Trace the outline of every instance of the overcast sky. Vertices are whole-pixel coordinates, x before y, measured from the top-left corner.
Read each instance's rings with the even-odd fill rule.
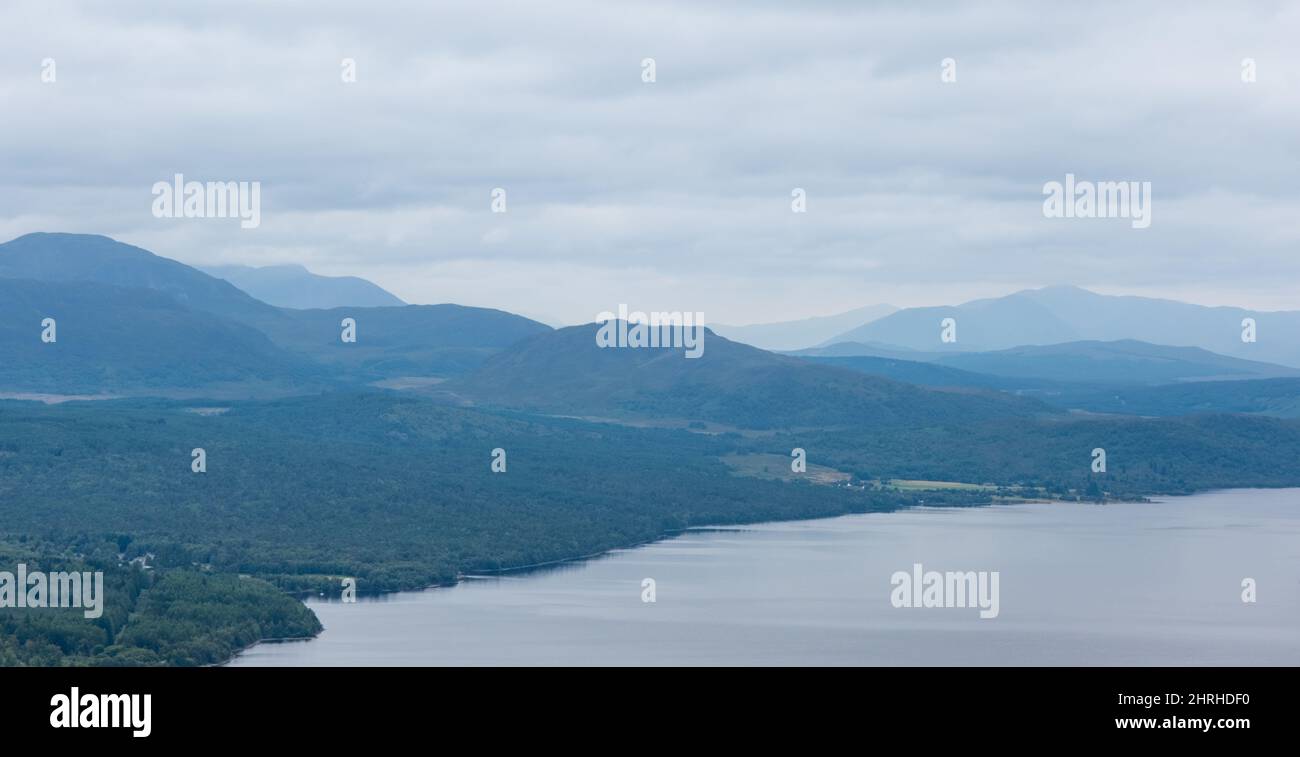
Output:
[[[745,323],[827,314],[874,303],[942,304],[1054,283],[1265,309],[1300,308],[1300,3],[887,4],[784,2],[517,3],[237,2],[166,4],[5,0],[0,12],[0,238],[39,230],[102,233],[191,264],[303,264],[320,274],[365,276],[413,303],[451,302],[497,307],[556,322],[586,322],[624,302],[634,309],[703,311],[710,322]],[[235,219],[154,219],[151,186],[177,173],[196,181],[261,181],[262,225],[245,231]],[[1152,226],[1139,230],[1123,219],[1048,219],[1043,214],[1043,185],[1070,173],[1088,180],[1152,182]],[[490,212],[494,187],[507,190],[507,213]],[[791,191],[807,190],[807,213],[791,212]],[[1256,60],[1257,82],[1242,82],[1242,58]],[[341,81],[342,59],[356,60],[356,83]],[[944,58],[956,60],[956,82],[940,81]],[[656,82],[642,82],[642,59],[654,58]],[[41,81],[46,58],[55,60],[55,82]]]

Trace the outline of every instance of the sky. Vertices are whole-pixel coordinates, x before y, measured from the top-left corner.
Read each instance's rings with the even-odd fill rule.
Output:
[[[0,18],[0,239],[35,231],[97,232],[194,265],[301,263],[319,274],[364,276],[412,303],[449,302],[506,309],[557,324],[588,322],[623,303],[634,309],[703,312],[709,322],[742,324],[830,314],[870,304],[938,305],[1053,284],[1261,309],[1300,309],[1300,43],[1300,2],[1158,3],[564,2],[190,2],[179,4],[5,0]],[[155,218],[152,186],[179,173],[188,180],[261,182],[261,224],[246,230],[236,218]],[[1044,185],[1070,174],[1088,181],[1150,182],[1151,225],[1139,229],[1123,218],[1051,218],[1044,215]],[[492,212],[492,192],[505,189],[505,213]],[[791,210],[794,190],[804,190],[806,213]],[[355,62],[355,81],[344,81],[344,58]],[[1246,58],[1254,60],[1254,81],[1242,80]]]

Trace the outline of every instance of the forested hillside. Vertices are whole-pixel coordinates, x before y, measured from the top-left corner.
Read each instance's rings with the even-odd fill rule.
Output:
[[[438,387],[435,395],[472,400],[482,405],[585,416],[708,421],[740,428],[760,429],[856,426],[928,426],[940,423],[976,423],[995,418],[1051,415],[1061,412],[1039,402],[996,392],[966,393],[939,392],[862,373],[775,354],[705,332],[703,355],[691,359],[679,348],[600,349],[595,342],[596,325],[590,324],[545,333],[519,342],[487,360],[479,370]]]
[[[898,508],[914,501],[913,495],[890,491],[870,492],[736,477],[717,459],[735,440],[677,431],[655,431],[465,411],[377,392],[232,405],[224,414],[201,415],[173,402],[77,402],[56,406],[0,401],[0,520],[6,524],[4,570],[26,553],[34,561],[79,558],[110,569],[112,607],[99,622],[59,612],[14,614],[2,627],[9,663],[214,662],[260,637],[311,633],[310,624],[282,604],[287,594],[262,592],[256,583],[232,583],[236,574],[252,575],[287,591],[340,591],[342,577],[356,577],[359,592],[411,589],[455,580],[462,572],[498,570],[572,558],[646,541],[689,526],[822,516]],[[148,587],[139,574],[120,571],[117,563],[145,557],[164,583]],[[206,451],[207,472],[191,472],[191,450]],[[505,450],[506,472],[491,472],[492,451]],[[947,498],[958,504],[980,504],[988,499],[956,492]]]
[[[356,577],[361,592],[407,589],[454,581],[462,573],[507,569],[582,556],[650,540],[690,526],[811,517],[891,509],[915,503],[972,505],[990,502],[988,492],[903,492],[870,484],[870,480],[929,479],[990,483],[1031,496],[1045,492],[1097,498],[1231,486],[1300,485],[1293,461],[1300,452],[1300,426],[1293,422],[1225,416],[1171,421],[1022,419],[971,427],[940,422],[912,429],[852,429],[723,435],[642,428],[449,407],[431,401],[375,391],[231,404],[199,414],[183,403],[164,401],[73,402],[55,406],[0,401],[0,513],[8,560],[78,560],[110,568],[110,610],[96,623],[54,613],[40,620],[10,616],[3,628],[9,662],[213,662],[259,637],[311,633],[311,623],[278,600],[287,596],[235,578],[247,574],[286,591],[339,591],[343,577]],[[848,472],[867,486],[820,485],[740,476],[720,458],[737,453],[787,456],[795,446],[806,448],[810,463]],[[1094,446],[1108,449],[1109,472],[1093,475],[1089,467]],[[154,569],[147,578],[118,565],[142,556]],[[193,473],[191,451],[205,450],[207,472]],[[494,449],[505,451],[505,472],[492,472]]]
[[[189,666],[221,663],[249,644],[268,638],[308,638],[322,630],[312,611],[281,590],[261,580],[229,574],[212,574],[189,569],[158,572],[120,563],[111,547],[94,555],[72,558],[40,556],[49,545],[30,540],[16,545],[0,543],[0,570],[11,570],[19,561],[32,570],[98,570],[104,572],[104,612],[100,618],[87,618],[79,608],[43,609],[39,612],[0,607],[0,666],[166,665]],[[118,536],[124,545],[129,537]]]
[[[188,393],[220,393],[225,387],[238,386],[247,394],[317,392],[334,381],[323,368],[276,346],[264,334],[248,326],[180,305],[176,300],[157,291],[87,282],[54,283],[0,278],[0,392],[28,392],[58,394],[134,394],[186,389]]]

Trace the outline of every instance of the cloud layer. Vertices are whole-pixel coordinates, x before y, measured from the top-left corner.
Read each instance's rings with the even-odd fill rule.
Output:
[[[1300,224],[1294,176],[1300,151],[1300,10],[1293,4],[1091,4],[1075,8],[980,3],[917,7],[836,3],[281,3],[189,3],[161,17],[153,4],[17,2],[0,12],[7,43],[0,50],[0,237],[38,230],[105,233],[193,264],[299,262],[320,273],[364,275],[412,302],[456,302],[497,307],[561,322],[583,322],[624,302],[641,309],[704,311],[711,321],[741,323],[829,313],[870,303],[935,304],[1053,283],[1262,308],[1295,308]],[[1152,228],[1134,229],[1124,221],[1043,218],[1042,186],[1069,173],[1091,180],[1150,181],[1154,189]],[[237,221],[155,219],[149,187],[177,173],[191,179],[261,181],[262,224],[242,231]],[[491,213],[490,192],[506,188],[508,213]],[[791,213],[791,190],[807,191],[807,213]],[[956,60],[957,81],[940,82],[942,59]],[[341,82],[342,59],[356,60],[357,82]],[[1242,58],[1256,60],[1257,82],[1242,82]],[[41,82],[43,60],[55,60],[57,81]],[[642,60],[654,58],[656,82],[642,82]]]

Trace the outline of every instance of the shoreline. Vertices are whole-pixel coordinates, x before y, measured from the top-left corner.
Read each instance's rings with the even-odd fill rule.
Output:
[[[1165,502],[1175,499],[1229,491],[1269,491],[1296,487],[1225,487],[1181,494],[1151,494],[1140,497],[1098,501],[1039,498],[1003,499],[975,505],[939,505],[913,504],[889,510],[854,512],[798,518],[696,526],[663,532],[659,536],[582,555],[511,567],[484,570],[467,574],[461,572],[454,581],[426,585],[422,587],[370,593],[359,596],[373,598],[403,593],[416,593],[442,588],[450,588],[477,577],[487,577],[539,571],[568,564],[599,559],[619,551],[635,549],[671,539],[696,531],[727,530],[743,530],[749,527],[780,523],[796,523],[864,515],[899,513],[920,508],[943,509],[979,509],[997,506],[1071,504],[1085,505],[1142,504]],[[269,644],[313,641],[327,629],[322,627],[321,631],[312,636],[277,638],[259,640],[238,650],[227,659],[211,666],[217,667],[226,666],[246,652],[264,643]],[[310,592],[290,595],[305,603],[307,598],[321,596]]]
[[[479,571],[471,574],[461,573],[451,582],[436,583],[417,588],[394,590],[358,595],[373,598],[403,593],[417,593],[442,588],[450,588],[479,576],[486,577],[539,571],[568,564],[599,559],[618,551],[635,549],[675,538],[694,531],[735,530],[766,524],[803,522],[863,515],[896,513],[919,508],[951,509],[981,508],[1009,505],[1069,503],[1074,504],[1107,504],[1073,500],[1061,500],[1029,498],[1014,501],[996,500],[977,505],[945,506],[914,504],[888,510],[843,513],[836,515],[822,515],[805,518],[766,520],[723,525],[719,524],[697,526],[663,532],[659,536],[586,554],[525,565]],[[246,652],[264,643],[270,644],[312,641],[327,629],[322,627],[321,631],[311,636],[265,639],[254,642],[238,650],[227,659],[211,666],[218,667],[226,666]],[[306,599],[321,596],[311,592],[300,592],[292,595],[305,605]],[[1116,503],[1139,503],[1152,501],[1148,498],[1130,500],[1115,500]],[[1166,496],[1192,496],[1188,495],[1161,495]]]
[[[739,533],[761,531],[764,525],[775,525],[780,533],[780,526],[796,526],[795,531],[801,531],[796,525],[808,521],[825,521],[829,524],[824,529],[815,525],[811,527],[811,533],[816,534],[826,530],[846,529],[846,533],[855,533],[864,528],[872,532],[885,533],[893,532],[888,523],[893,519],[873,519],[855,518],[857,526],[851,521],[840,527],[832,525],[836,521],[844,521],[847,515],[858,516],[890,512],[906,514],[911,511],[915,515],[909,520],[907,528],[923,528],[925,519],[919,511],[948,511],[948,515],[943,517],[949,525],[945,528],[961,528],[964,516],[978,519],[981,511],[997,510],[1020,511],[1024,513],[1022,517],[1013,519],[1012,523],[1023,523],[1023,519],[1039,517],[1054,521],[1059,520],[1066,523],[1077,523],[1081,518],[1085,521],[1092,521],[1094,516],[1088,513],[1094,513],[1106,522],[1135,523],[1150,522],[1151,517],[1161,521],[1173,517],[1182,517],[1174,514],[1182,510],[1179,506],[1184,505],[1196,513],[1205,507],[1213,505],[1214,511],[1230,519],[1238,501],[1232,497],[1233,493],[1245,494],[1255,492],[1270,493],[1278,490],[1274,487],[1247,487],[1210,490],[1189,495],[1164,495],[1148,497],[1144,502],[1133,501],[1126,504],[1138,505],[1147,504],[1160,505],[1159,512],[1145,514],[1149,508],[1138,507],[1120,508],[1112,515],[1103,515],[1103,510],[1090,507],[1080,507],[1091,503],[1072,500],[1066,501],[1023,500],[990,502],[970,509],[977,511],[969,513],[952,513],[953,507],[916,506],[885,511],[848,513],[814,518],[805,518],[759,521],[744,524],[708,525],[678,530],[665,534],[665,538],[629,545],[634,548],[686,535],[695,530],[706,534],[711,531],[726,533],[730,532]],[[313,663],[305,662],[314,658],[315,653],[304,649],[294,651],[286,650],[282,652],[266,651],[252,662],[243,665],[286,664],[275,660],[297,660],[288,664],[293,665]],[[424,599],[410,597],[397,604],[404,606],[387,609],[373,608],[382,617],[390,619],[383,623],[388,628],[405,616],[404,605],[413,602],[417,608],[421,603],[433,602],[447,608],[445,596],[431,595]],[[327,643],[332,650],[338,642],[358,643],[359,639],[350,639],[355,623],[360,623],[363,630],[366,626],[364,611],[359,617],[361,620],[351,621],[334,630],[344,635]],[[1264,500],[1266,504],[1275,508],[1280,505],[1293,505],[1294,496],[1300,493],[1300,487],[1286,487],[1289,491],[1284,499],[1273,498]],[[524,596],[528,595],[530,582],[511,582],[511,592]],[[485,578],[516,572],[527,566],[517,566],[513,568],[478,574]],[[583,581],[582,571],[575,572],[576,578],[566,577],[569,572],[565,571],[561,576],[555,579],[563,583],[575,580],[579,582]],[[1228,498],[1198,505],[1195,502],[1210,499],[1225,492],[1229,494]],[[547,561],[542,567],[561,565],[567,562],[576,562],[577,558],[567,560]],[[609,556],[619,549],[614,548],[597,553],[593,557]],[[485,587],[480,587],[478,591],[487,591],[489,598],[493,590],[490,583]],[[236,660],[246,656],[247,648],[231,659]],[[1052,504],[1063,505],[1076,505],[1068,508],[1045,507]],[[471,574],[461,580],[471,580],[478,576]],[[460,600],[452,600],[453,615],[457,614],[453,608]],[[1293,512],[1292,507],[1286,507],[1284,511],[1289,513]],[[1033,508],[1021,507],[1024,505],[1041,505]],[[335,607],[332,612],[347,612]],[[329,608],[323,607],[318,609],[328,612]],[[1166,509],[1172,506],[1179,509],[1173,510]],[[478,597],[479,604],[483,601],[483,597]],[[337,621],[339,618],[326,612]],[[670,547],[669,554],[676,554]],[[1131,515],[1123,515],[1124,511],[1128,511]],[[998,520],[997,515],[983,517],[992,517]],[[363,656],[356,659],[371,659]],[[725,535],[717,538],[729,539]],[[1248,500],[1239,504],[1249,504]],[[636,562],[639,558],[629,558]],[[684,576],[678,576],[679,581]],[[494,600],[488,599],[489,604]],[[227,660],[227,664],[234,664]],[[354,664],[368,664],[363,662]],[[335,604],[336,600],[329,603]]]

